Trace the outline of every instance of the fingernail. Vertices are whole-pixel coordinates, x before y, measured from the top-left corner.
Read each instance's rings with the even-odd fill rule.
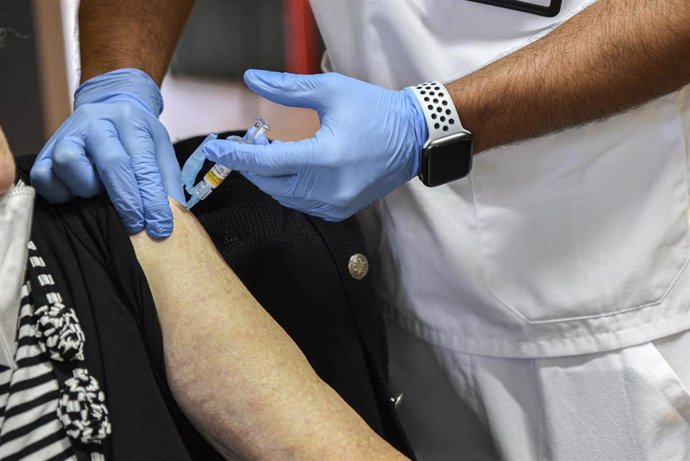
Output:
[[[144,225],[143,221],[138,221],[134,222],[123,222],[124,225],[126,230],[129,234],[136,234],[140,232],[144,229]]]
[[[257,69],[250,69],[245,72],[244,76],[245,82],[250,83],[247,81],[258,81],[265,84],[269,85],[273,84],[272,76],[278,73],[270,71]]]
[[[160,239],[169,237],[171,234],[173,229],[173,225],[172,220],[168,222],[155,222],[147,224],[146,230],[148,235],[155,239]]]
[[[262,71],[258,69],[249,69],[245,71],[244,76],[245,79],[260,79],[260,75]]]

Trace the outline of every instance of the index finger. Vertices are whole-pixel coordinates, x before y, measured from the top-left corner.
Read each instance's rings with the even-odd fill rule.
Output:
[[[202,150],[208,159],[234,170],[244,171],[263,176],[284,176],[298,173],[314,150],[314,137],[300,141],[277,143],[273,143],[265,145],[247,144],[236,143],[224,140],[209,141]]]

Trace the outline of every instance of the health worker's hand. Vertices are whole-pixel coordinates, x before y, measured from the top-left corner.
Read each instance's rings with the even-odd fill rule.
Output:
[[[243,173],[250,181],[284,205],[330,221],[343,220],[417,175],[420,165],[421,149],[428,135],[422,110],[411,90],[393,91],[338,74],[298,75],[249,69],[244,75],[245,81],[254,92],[280,104],[315,109],[319,114],[321,127],[313,138],[292,142],[275,141],[268,145],[241,144],[223,140],[213,140],[204,145],[204,154],[211,160]]]
[[[40,152],[31,171],[31,182],[38,192],[51,203],[64,203],[76,197],[92,197],[101,193],[104,187],[129,233],[136,233],[145,228],[150,236],[157,238],[167,237],[172,233],[173,219],[167,195],[184,204],[179,167],[168,133],[158,119],[163,107],[162,97],[156,84],[146,73],[135,69],[121,69],[97,76],[83,83],[75,93],[74,112],[62,125]]]

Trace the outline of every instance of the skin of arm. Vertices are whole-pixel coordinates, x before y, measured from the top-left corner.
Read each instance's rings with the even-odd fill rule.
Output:
[[[641,104],[675,90],[690,82],[690,1],[684,0],[599,0],[541,39],[467,76],[446,85],[458,110],[464,126],[473,133],[475,152],[533,137],[596,120]]]
[[[131,237],[137,257],[145,273],[156,304],[164,341],[164,353],[169,383],[174,396],[192,422],[225,457],[236,455],[243,459],[406,459],[378,436],[339,396],[316,375],[299,349],[256,301],[225,262],[196,218],[181,205],[170,200],[175,222],[173,235],[166,240],[154,240],[143,232]]]
[[[82,0],[79,9],[80,48],[81,58],[81,81],[83,82],[98,75],[120,68],[136,68],[145,72],[160,86],[185,23],[194,4],[194,0],[142,0]]]
[[[3,131],[0,126],[0,196],[6,193],[12,186],[14,182],[15,170],[14,158],[11,152]]]

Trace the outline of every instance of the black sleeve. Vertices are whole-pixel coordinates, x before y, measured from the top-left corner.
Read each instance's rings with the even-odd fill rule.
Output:
[[[318,375],[337,392],[376,432],[405,454],[413,456],[390,401],[387,386],[387,351],[380,305],[369,279],[354,280],[348,272],[349,257],[356,253],[367,254],[355,219],[333,224],[284,208],[234,171],[207,199],[192,208],[226,261],[259,302],[298,345]],[[56,263],[69,261],[62,272],[69,285],[66,291],[74,296],[76,302],[94,318],[92,328],[101,348],[93,363],[102,363],[107,393],[113,413],[113,442],[115,448],[116,433],[133,441],[148,442],[154,451],[179,453],[181,442],[193,459],[215,459],[203,450],[211,450],[191,427],[171,398],[165,379],[161,334],[152,297],[127,235],[116,213],[105,196],[51,207],[37,198],[34,232],[52,249],[51,259]],[[177,143],[175,147],[181,164],[204,138],[200,137]],[[26,175],[34,158],[19,159],[20,174]],[[142,424],[131,424],[131,417],[142,418]],[[172,456],[146,459],[178,459]]]
[[[161,331],[151,293],[128,236],[117,215],[105,196],[92,199],[74,201],[64,205],[50,205],[40,198],[35,199],[32,239],[53,275],[57,287],[68,305],[74,309],[85,334],[85,367],[98,379],[105,394],[113,431],[104,444],[105,459],[126,460],[159,460],[222,459],[192,427],[172,398],[165,377]],[[34,157],[18,157],[18,176],[28,183],[28,173]],[[69,371],[58,366],[55,373],[65,378]]]

